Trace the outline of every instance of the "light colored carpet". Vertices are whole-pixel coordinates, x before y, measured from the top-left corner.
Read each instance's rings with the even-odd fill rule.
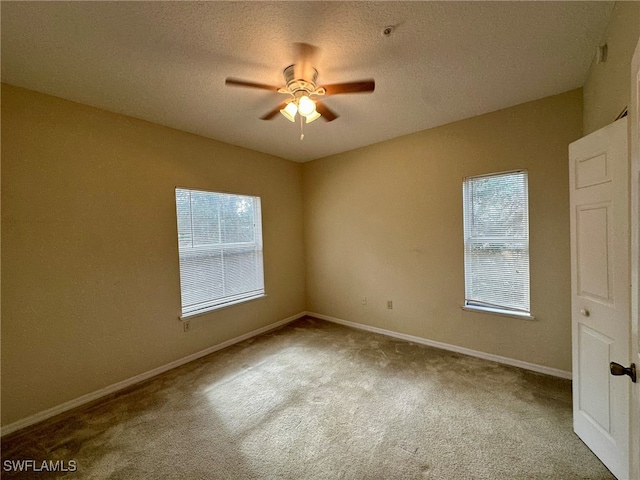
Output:
[[[571,382],[308,318],[197,360],[130,389],[8,437],[2,440],[2,459],[76,460],[77,473],[16,475],[3,472],[3,478],[172,479],[528,479],[614,479],[610,473],[571,431]]]

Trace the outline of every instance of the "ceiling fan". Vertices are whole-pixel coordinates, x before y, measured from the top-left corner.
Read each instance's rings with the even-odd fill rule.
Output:
[[[297,51],[297,62],[285,68],[283,72],[285,81],[285,87],[279,87],[232,78],[226,78],[225,84],[231,86],[264,89],[290,96],[275,108],[260,118],[264,120],[272,120],[279,112],[286,118],[292,122],[296,121],[296,115],[299,114],[301,123],[303,118],[309,123],[321,117],[328,122],[335,120],[339,116],[323,103],[312,97],[352,93],[366,93],[373,92],[375,88],[375,83],[373,79],[320,86],[316,84],[318,72],[311,64],[311,59],[317,50],[314,46],[303,43],[293,44]]]

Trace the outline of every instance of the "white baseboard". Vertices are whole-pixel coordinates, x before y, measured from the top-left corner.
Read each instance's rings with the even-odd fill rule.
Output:
[[[474,350],[458,346],[400,333],[376,327],[366,325],[312,312],[306,312],[306,315],[350,327],[384,335],[420,344],[454,352],[517,367],[536,372],[566,379],[572,379],[571,372],[501,356]]]
[[[72,409],[123,389],[180,366],[212,353],[297,320],[305,316],[306,312],[300,313],[260,328],[205,349],[159,367],[95,391],[59,405],[43,411],[2,427],[0,436],[6,435]]]

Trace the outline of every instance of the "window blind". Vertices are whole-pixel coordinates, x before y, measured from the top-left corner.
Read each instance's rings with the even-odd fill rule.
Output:
[[[262,242],[261,206],[259,197],[200,191],[177,188],[176,195],[182,314],[187,316],[264,295],[263,253]]]
[[[530,314],[528,191],[527,171],[520,171],[466,178],[463,183],[465,287],[466,305],[524,314]]]

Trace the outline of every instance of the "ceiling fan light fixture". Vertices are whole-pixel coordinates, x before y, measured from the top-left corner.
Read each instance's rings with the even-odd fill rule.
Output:
[[[298,111],[298,108],[295,103],[296,102],[290,101],[284,108],[280,110],[280,113],[291,122],[295,122],[295,118]]]
[[[298,102],[298,110],[300,114],[306,117],[312,115],[316,110],[315,102],[306,95],[303,95],[298,98],[297,104]]]

